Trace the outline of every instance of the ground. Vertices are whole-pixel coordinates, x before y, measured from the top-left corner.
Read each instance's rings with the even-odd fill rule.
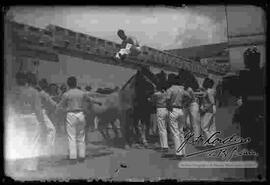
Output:
[[[152,145],[152,147],[147,149],[143,148],[132,148],[128,150],[113,146],[111,147],[105,144],[104,143],[101,135],[96,131],[90,133],[88,139],[90,142],[87,146],[87,156],[84,162],[73,164],[69,164],[67,160],[66,161],[67,152],[66,141],[66,137],[59,137],[57,140],[58,144],[61,143],[63,147],[58,147],[56,155],[49,159],[47,158],[41,160],[42,171],[29,173],[21,172],[14,167],[19,165],[9,161],[6,167],[6,171],[7,175],[19,180],[48,179],[62,180],[75,179],[97,179],[121,181],[126,180],[154,180],[166,179],[189,180],[219,180],[239,178],[243,178],[243,169],[215,168],[216,169],[204,168],[179,168],[178,166],[179,160],[174,159],[169,156],[165,157]],[[233,113],[233,107],[229,108],[221,108],[217,110],[216,124],[218,130],[222,131],[224,136],[228,136],[236,132],[230,121]],[[183,159],[181,160],[198,161],[213,160],[206,157],[205,153],[200,155]],[[192,145],[188,145],[187,149],[187,153],[193,152],[197,150]],[[172,146],[169,153],[173,154],[173,146]]]

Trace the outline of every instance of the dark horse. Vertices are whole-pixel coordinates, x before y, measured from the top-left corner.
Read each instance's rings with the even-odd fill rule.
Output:
[[[116,130],[114,123],[117,119],[120,120],[120,128],[122,137],[124,141],[125,147],[132,144],[134,138],[144,137],[145,133],[145,127],[149,129],[149,123],[151,110],[151,106],[147,100],[147,97],[151,95],[154,91],[154,87],[156,82],[155,76],[148,69],[143,68],[137,72],[137,74],[130,78],[128,81],[121,89],[114,92],[112,94],[100,96],[101,95],[94,95],[103,105],[90,104],[88,109],[88,113],[89,121],[86,129],[87,131],[89,127],[94,121],[94,117],[99,117],[99,125],[103,125],[100,131],[105,138],[109,139],[109,135],[106,131],[107,126],[110,122],[112,125],[114,130]],[[137,124],[141,121],[141,127]],[[101,130],[105,128],[105,132]],[[116,133],[116,138],[118,135]]]
[[[151,114],[154,110],[152,103],[148,101],[148,98],[153,94],[158,82],[156,76],[152,73],[151,73],[149,69],[143,67],[141,71],[140,69],[135,76],[135,92],[133,112],[133,126],[135,137],[135,141],[136,141],[145,145],[147,145],[148,144],[147,139],[149,138],[150,122],[150,116]]]

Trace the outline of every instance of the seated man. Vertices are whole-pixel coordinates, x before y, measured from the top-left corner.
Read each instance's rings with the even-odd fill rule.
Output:
[[[136,56],[141,53],[141,49],[138,42],[135,37],[126,36],[126,35],[123,30],[118,30],[117,34],[122,40],[121,48],[119,52],[118,51],[115,57],[122,60],[128,55]]]

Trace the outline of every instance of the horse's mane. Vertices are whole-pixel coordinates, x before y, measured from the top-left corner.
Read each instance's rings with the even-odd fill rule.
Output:
[[[131,83],[132,83],[135,77],[135,75],[133,75],[123,86],[120,90],[125,90],[126,87]]]
[[[144,82],[148,83],[150,82],[146,82],[150,80],[151,85],[155,84],[153,85],[157,86],[158,85],[158,81],[156,75],[151,72],[150,70],[143,68],[142,69],[139,73],[139,71],[128,80],[121,89],[122,90],[126,90],[127,87],[134,87],[133,85],[135,84],[138,79],[139,75],[144,78]]]

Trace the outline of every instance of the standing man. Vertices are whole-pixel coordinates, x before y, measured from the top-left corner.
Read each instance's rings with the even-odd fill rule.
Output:
[[[90,100],[92,102],[97,103],[90,98],[87,93],[77,88],[77,80],[76,78],[72,76],[67,79],[67,84],[69,88],[69,90],[63,94],[62,98],[59,104],[59,108],[60,107],[67,111],[66,120],[66,124],[68,137],[69,149],[69,155],[70,163],[74,164],[76,161],[78,157],[80,161],[84,161],[85,157],[86,146],[85,145],[85,115],[84,113],[87,105],[85,103]],[[77,146],[78,148],[78,155],[77,152]]]
[[[41,101],[43,110],[42,110],[44,118],[45,124],[47,127],[48,134],[46,138],[46,149],[45,149],[48,153],[48,155],[52,155],[54,152],[54,147],[56,134],[56,130],[51,120],[48,116],[50,113],[55,112],[57,104],[51,99],[50,95],[46,92],[47,86],[48,85],[46,80],[44,79],[43,79],[39,81],[39,86],[41,90],[40,93],[41,97]]]
[[[24,148],[21,150],[17,150],[18,153],[22,152],[20,157],[25,159],[25,170],[31,171],[35,171],[39,170],[39,160],[41,145],[42,135],[45,135],[47,129],[45,125],[44,116],[42,112],[42,107],[41,100],[39,92],[35,89],[35,85],[36,79],[35,75],[31,73],[25,74],[19,72],[16,76],[16,80],[19,87],[15,93],[14,91],[14,96],[12,99],[12,104],[14,108],[14,114],[15,123],[21,123],[16,126],[20,130],[18,131],[26,134],[23,138],[19,138],[23,141]],[[21,147],[19,146],[12,146],[15,147]],[[20,136],[23,133],[19,133]]]
[[[185,110],[187,120],[185,121],[188,122],[189,120],[189,124],[187,123],[193,131],[194,136],[193,137],[195,141],[200,135],[201,128],[200,123],[200,118],[199,105],[199,101],[197,97],[195,96],[196,92],[195,91],[199,89],[199,85],[196,78],[194,76],[190,71],[179,71],[180,78],[183,77],[184,77],[183,82],[184,80],[184,85],[186,90],[189,94],[190,96],[184,104],[186,105],[186,112]],[[181,73],[184,73],[182,76]]]
[[[123,59],[128,55],[132,55],[136,56],[136,55],[140,54],[141,50],[139,43],[136,38],[129,36],[126,35],[124,31],[120,29],[121,30],[118,30],[117,34],[122,41],[121,48],[119,52],[117,53],[115,57],[118,59]]]
[[[209,139],[216,131],[215,116],[216,112],[215,97],[216,92],[215,91],[213,88],[214,84],[214,82],[212,79],[206,78],[204,81],[202,86],[203,86],[205,94],[204,93],[203,101],[201,107],[201,126],[204,133],[206,137],[206,139]],[[211,138],[214,139],[215,137]]]
[[[157,92],[154,93],[154,95],[152,95],[151,100],[156,105],[157,123],[158,128],[159,132],[160,141],[161,149],[162,152],[168,152],[168,145],[167,126],[167,119],[168,115],[167,104],[167,97],[166,88],[165,84],[160,83],[160,84],[158,87]]]
[[[167,96],[169,115],[169,125],[171,132],[173,136],[175,148],[176,158],[180,159],[185,156],[185,145],[182,145],[184,141],[184,133],[183,128],[185,124],[183,106],[183,101],[185,97],[190,97],[188,93],[184,90],[183,82],[182,79],[177,79],[177,77],[173,77],[175,78],[170,79],[172,85],[167,91],[168,96]]]

